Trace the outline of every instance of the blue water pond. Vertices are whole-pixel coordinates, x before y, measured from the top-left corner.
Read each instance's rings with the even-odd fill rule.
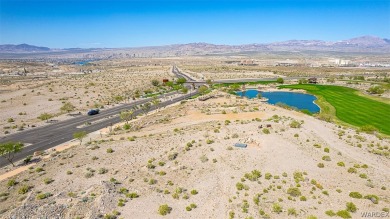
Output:
[[[316,113],[320,111],[320,108],[313,102],[317,99],[315,96],[308,94],[299,93],[291,92],[283,92],[278,91],[274,92],[260,92],[262,96],[268,99],[268,103],[272,104],[281,103],[285,104],[291,107],[294,107],[300,110],[306,109],[310,111],[312,113]],[[260,91],[254,90],[247,90],[243,93],[242,91],[236,93],[240,96],[245,96],[251,99],[252,98],[256,98],[259,92]]]

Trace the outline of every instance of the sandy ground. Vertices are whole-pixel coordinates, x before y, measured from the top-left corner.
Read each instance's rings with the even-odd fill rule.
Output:
[[[264,103],[229,97],[222,93],[220,97],[206,101],[193,100],[157,111],[130,123],[132,127],[139,123],[143,128],[138,131],[125,130],[118,128],[102,137],[98,134],[82,144],[64,150],[50,153],[49,157],[13,177],[17,184],[9,187],[7,179],[0,182],[1,203],[0,210],[2,218],[21,218],[26,215],[30,218],[97,218],[101,215],[120,213],[119,218],[163,218],[158,211],[160,205],[167,204],[172,210],[165,218],[228,218],[233,211],[236,218],[261,218],[263,213],[270,218],[287,218],[295,210],[298,218],[307,218],[310,214],[320,218],[327,218],[325,211],[331,210],[335,212],[346,209],[346,202],[352,202],[358,207],[357,212],[351,214],[353,218],[361,218],[361,213],[368,211],[380,212],[390,205],[389,184],[390,180],[389,157],[370,153],[372,149],[389,151],[389,140],[331,124],[297,112],[278,108]],[[349,196],[350,192],[360,192],[363,196],[376,195],[380,199],[377,205],[367,198],[357,199]],[[296,197],[288,193],[289,188],[298,188],[301,194]],[[249,144],[247,148],[237,148],[233,146],[237,142]],[[293,128],[289,125],[295,120],[301,124],[301,128]],[[253,178],[252,170],[260,170],[261,176]],[[24,185],[30,189],[24,194],[21,189]],[[196,208],[185,208],[196,203]],[[47,198],[37,199],[45,193]],[[277,212],[277,205],[281,207],[281,212]],[[135,198],[131,193],[136,193],[139,197]],[[323,169],[317,166],[323,162]],[[339,166],[341,161],[345,166]]]
[[[0,83],[0,137],[9,134],[39,126],[46,125],[46,121],[42,121],[38,118],[41,114],[46,113],[51,114],[53,122],[73,117],[60,109],[67,101],[76,107],[70,114],[75,115],[80,112],[84,114],[90,109],[102,106],[109,108],[119,103],[131,102],[137,90],[142,96],[147,89],[155,93],[158,89],[152,85],[151,81],[155,79],[161,82],[165,78],[172,80],[171,65],[155,65],[151,63],[141,63],[134,61],[130,64],[124,61],[110,62],[102,61],[96,62],[94,66],[75,67],[71,65],[66,68],[65,67],[59,72],[53,73],[54,70],[31,66],[26,68],[32,70],[45,70],[48,78],[32,78],[42,73],[37,72],[28,74],[28,78],[24,80],[19,80],[17,76],[5,83]],[[118,96],[122,97],[122,100],[115,100]],[[77,70],[79,74],[70,74]],[[16,70],[20,69],[15,67]]]

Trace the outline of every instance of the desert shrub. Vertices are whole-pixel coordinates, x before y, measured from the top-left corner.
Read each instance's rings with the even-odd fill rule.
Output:
[[[356,168],[351,167],[351,168],[348,169],[348,173],[357,173],[357,172]]]
[[[206,141],[207,144],[211,144],[214,143],[214,140],[208,139]]]
[[[149,185],[153,185],[157,183],[157,180],[153,179],[150,179],[149,181]]]
[[[130,199],[136,198],[140,197],[139,196],[137,193],[133,192],[131,193],[127,193],[126,196],[128,198],[132,198]]]
[[[263,128],[262,131],[264,134],[270,134],[270,133],[269,129],[265,128]]]
[[[171,211],[173,209],[166,204],[163,205],[159,206],[158,212],[159,214],[164,216],[165,215],[169,214]]]
[[[156,166],[154,164],[150,163],[149,163],[145,166],[149,169],[155,169]]]
[[[324,156],[323,155],[322,160],[327,161],[331,161],[331,160],[330,156]]]
[[[307,198],[305,196],[301,196],[300,199],[300,201],[307,201]]]
[[[272,174],[270,173],[265,173],[265,179],[270,180],[272,178]]]
[[[379,202],[379,197],[375,195],[371,195],[373,194],[364,196],[365,199],[371,200],[374,204],[378,204]]]
[[[336,214],[334,211],[330,210],[329,210],[325,212],[325,214],[331,217],[335,216]]]
[[[198,193],[198,191],[194,189],[195,190],[191,190],[191,194],[193,195],[197,195]]]
[[[360,178],[367,179],[367,175],[363,173],[359,175]]]
[[[104,168],[100,168],[98,171],[99,174],[104,174],[108,172],[108,169]]]
[[[177,158],[178,154],[179,153],[176,152],[169,154],[168,157],[169,160],[175,160]]]
[[[324,147],[324,152],[329,153],[330,151],[330,149],[326,147],[325,149]]]
[[[43,172],[45,170],[41,167],[38,167],[38,169],[37,167],[35,171],[39,173],[39,172]]]
[[[278,214],[282,212],[282,210],[283,210],[281,205],[277,203],[274,203],[272,207],[273,211],[273,212],[278,213]]]
[[[344,162],[338,162],[337,165],[341,167],[345,167],[345,166]]]
[[[111,148],[109,148],[105,151],[107,151],[107,153],[113,153],[115,151]]]
[[[324,168],[324,164],[323,163],[319,163],[316,165],[320,168]]]
[[[251,173],[247,173],[243,176],[247,179],[251,181],[255,181],[259,179],[261,176],[261,172],[258,170],[255,170],[251,171]]]
[[[297,212],[295,208],[289,208],[288,211],[288,215],[297,216]]]
[[[119,193],[123,194],[127,194],[128,193],[128,189],[122,187],[121,189],[120,187]]]
[[[17,184],[17,181],[15,179],[11,179],[7,182],[7,186],[10,187],[11,187]]]
[[[353,198],[360,199],[363,197],[359,192],[350,192],[349,196]]]
[[[236,133],[235,132],[232,136],[232,138],[238,138],[240,136]]]
[[[203,162],[203,163],[208,161],[209,159],[205,156],[207,155],[202,155],[200,158],[201,162]]]
[[[378,85],[370,87],[367,91],[372,94],[383,94],[385,90],[384,90],[382,86],[379,86]]]
[[[301,127],[301,123],[295,120],[294,120],[290,123],[290,127],[293,128],[300,128]]]
[[[30,190],[30,186],[26,185],[24,185],[20,187],[18,191],[18,194],[25,194]]]
[[[39,193],[36,197],[36,199],[40,200],[45,199],[53,195],[50,193]]]
[[[303,173],[298,171],[295,171],[293,174],[294,179],[296,183],[301,182],[299,181],[304,181]]]
[[[299,188],[294,187],[290,187],[287,191],[288,194],[294,197],[297,197],[301,195],[301,190],[300,192]]]
[[[229,214],[229,219],[233,219],[235,217],[235,213],[232,211],[230,211]]]
[[[243,190],[244,188],[244,184],[243,184],[239,182],[235,184],[237,185],[236,186],[237,190]]]
[[[337,212],[336,215],[342,218],[352,218],[350,214],[347,210],[341,210]]]
[[[357,210],[357,208],[355,204],[351,202],[347,202],[346,205],[346,210],[350,212],[356,212]]]
[[[316,143],[317,144],[312,145],[317,148],[321,148],[322,146],[321,145]]]
[[[46,178],[42,181],[46,184],[49,184],[53,182],[54,180],[50,178]]]

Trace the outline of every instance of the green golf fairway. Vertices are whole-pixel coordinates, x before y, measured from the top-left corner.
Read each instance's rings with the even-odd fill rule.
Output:
[[[327,85],[316,85],[304,84],[302,85],[287,85],[279,86],[280,88],[301,89],[305,90],[314,95],[323,97],[324,99],[336,109],[336,117],[342,121],[360,127],[367,125],[371,125],[378,129],[381,132],[390,136],[390,105],[385,103],[361,96],[357,94],[358,91],[351,88]]]

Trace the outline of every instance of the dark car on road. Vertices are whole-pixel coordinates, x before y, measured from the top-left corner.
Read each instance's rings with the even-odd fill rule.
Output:
[[[90,109],[92,110],[88,111],[88,113],[86,114],[91,115],[99,114],[99,109]]]

